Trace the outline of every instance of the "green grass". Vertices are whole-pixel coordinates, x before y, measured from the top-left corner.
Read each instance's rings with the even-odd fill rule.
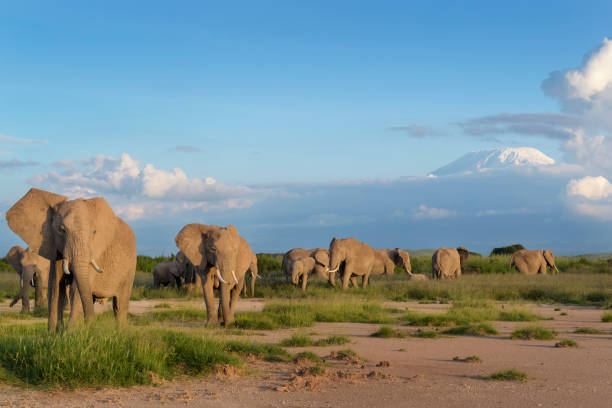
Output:
[[[338,351],[333,354],[335,358],[335,359],[342,360],[359,358],[358,354],[354,351],[350,349],[344,349]]]
[[[547,328],[536,326],[531,326],[529,327],[521,328],[517,329],[512,332],[511,337],[512,339],[533,340],[531,339],[542,340],[550,340],[556,338],[556,331]]]
[[[607,312],[602,315],[601,320],[603,322],[612,322],[612,312]]]
[[[535,321],[543,318],[527,310],[519,309],[502,310],[497,305],[487,302],[477,301],[475,302],[455,302],[451,308],[447,312],[441,313],[431,314],[409,311],[400,317],[400,321],[405,321],[408,325],[417,326],[438,326],[465,325],[487,321]]]
[[[599,335],[606,334],[605,332],[594,328],[583,327],[581,328],[576,328],[578,329],[574,330],[574,333],[579,334],[590,334]]]
[[[578,343],[573,340],[569,339],[565,339],[556,343],[555,346],[557,348],[578,348]]]
[[[479,336],[492,335],[498,334],[498,331],[490,325],[485,323],[474,325],[473,324],[454,327],[443,331],[443,334],[454,335]]]
[[[320,363],[323,361],[319,356],[314,353],[309,351],[304,351],[306,352],[301,352],[295,355],[294,362],[296,362],[297,363],[301,361],[306,360],[316,363]]]
[[[149,325],[156,322],[176,322],[180,323],[189,322],[199,322],[206,323],[206,312],[203,310],[184,308],[179,309],[163,310],[155,310],[139,315],[130,315],[130,320],[137,325]]]
[[[318,364],[317,365],[311,366],[306,369],[306,371],[309,375],[316,376],[320,376],[325,374],[326,372],[326,367],[322,365]]]
[[[318,340],[314,340],[310,337],[302,333],[295,333],[290,337],[282,340],[278,345],[285,347],[304,347],[313,346],[320,347],[336,345],[342,345],[348,343],[350,343],[350,339],[346,336],[336,335],[332,335]]]
[[[439,332],[431,330],[420,330],[420,329],[415,332],[410,334],[411,337],[422,338],[439,338],[443,336],[439,333]]]
[[[507,370],[496,372],[488,376],[487,379],[495,381],[518,381],[523,382],[527,380],[528,378],[527,374],[514,369],[509,369],[511,370]]]
[[[381,326],[379,330],[375,332],[370,335],[371,337],[388,338],[404,338],[408,335],[406,333],[400,330],[396,329],[390,326]]]
[[[98,386],[125,386],[151,383],[152,374],[165,379],[181,375],[199,376],[209,374],[215,366],[226,365],[239,367],[243,364],[240,356],[250,355],[265,359],[287,360],[291,357],[287,352],[277,346],[214,338],[208,336],[160,329],[126,328],[118,331],[113,324],[98,321],[95,326],[78,326],[60,334],[49,334],[44,324],[24,325],[0,325],[0,378],[4,381],[47,388],[68,388]]]
[[[155,305],[154,307],[155,309],[164,308],[171,308],[171,305],[168,303],[167,303],[163,302],[165,303],[160,303]]]

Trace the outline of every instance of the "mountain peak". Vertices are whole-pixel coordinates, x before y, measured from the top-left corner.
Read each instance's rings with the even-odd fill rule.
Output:
[[[440,176],[470,172],[475,172],[484,171],[492,169],[505,169],[532,166],[543,166],[555,164],[554,160],[537,149],[530,147],[505,147],[471,152],[464,155],[458,159],[432,172],[430,175],[436,176]]]

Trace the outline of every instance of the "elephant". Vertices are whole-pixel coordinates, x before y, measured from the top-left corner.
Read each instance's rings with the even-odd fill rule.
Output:
[[[176,245],[188,258],[194,265],[201,276],[204,300],[207,313],[207,326],[213,326],[222,323],[227,327],[234,321],[234,312],[237,301],[243,288],[246,272],[250,269],[253,276],[257,277],[257,259],[246,240],[239,235],[237,229],[232,225],[225,227],[192,223],[182,228],[175,238]],[[214,310],[214,301],[213,290],[215,283],[215,277],[218,281],[220,294],[217,314]],[[253,289],[255,279],[252,280]]]
[[[194,265],[190,262],[186,255],[180,250],[176,255],[175,259],[178,270],[179,275],[183,278],[182,281],[189,291],[201,291],[201,282],[200,275],[196,273],[196,269]]]
[[[465,247],[451,248],[446,248],[442,247],[435,251],[432,257],[432,279],[447,279],[461,276],[461,267],[465,261],[469,256],[469,252]]]
[[[291,279],[292,283],[297,286],[301,284],[302,290],[306,290],[307,282],[310,275],[314,273],[318,277],[322,279],[329,280],[332,285],[336,285],[334,281],[330,280],[329,267],[329,250],[322,248],[310,249],[294,248],[286,253],[283,257],[282,264],[282,269],[287,279]]]
[[[13,300],[10,305],[11,307],[20,300],[22,304],[21,312],[30,312],[29,291],[29,286],[35,287],[35,306],[38,308],[45,307],[47,303],[47,292],[50,264],[48,260],[38,255],[28,248],[27,250],[19,246],[14,246],[9,251],[6,256],[8,263],[13,267],[20,277],[20,292]]]
[[[175,260],[170,260],[161,262],[156,265],[153,270],[154,288],[158,288],[161,286],[172,286],[174,283],[178,289],[181,287],[184,279],[184,276],[179,269],[179,263]]]
[[[524,249],[516,252],[510,257],[510,267],[513,267],[523,274],[528,275],[543,274],[547,274],[547,267],[550,267],[553,273],[555,272],[559,273],[559,271],[555,264],[555,258],[553,252],[550,250],[528,250]]]
[[[340,271],[342,278],[342,287],[347,290],[350,279],[355,287],[355,281],[351,279],[353,275],[362,277],[362,286],[367,286],[368,279],[371,274],[380,272],[384,266],[384,259],[379,253],[378,257],[375,250],[368,245],[353,238],[339,239],[334,237],[331,242],[329,247],[330,259],[330,281],[333,281],[336,272]]]
[[[28,244],[31,250],[50,261],[48,292],[48,327],[51,332],[63,327],[63,313],[66,302],[66,286],[70,285],[71,303],[69,324],[73,324],[84,314],[86,323],[94,320],[94,301],[112,297],[115,317],[121,325],[127,320],[129,302],[136,269],[136,251],[135,236],[130,226],[117,216],[104,198],[77,199],[71,200],[64,196],[33,188],[5,213],[9,227]]]

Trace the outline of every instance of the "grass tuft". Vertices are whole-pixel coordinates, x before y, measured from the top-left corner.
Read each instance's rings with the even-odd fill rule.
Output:
[[[496,372],[488,376],[487,379],[495,381],[518,381],[523,382],[527,380],[528,378],[527,374],[514,369],[509,369],[511,370],[507,370]]]
[[[390,326],[381,326],[379,330],[375,332],[370,335],[371,337],[388,338],[404,338],[408,335],[406,333],[400,330],[396,329]]]
[[[420,329],[415,332],[410,334],[411,337],[422,338],[439,338],[442,336],[439,332],[431,330],[420,330]]]
[[[285,347],[305,347],[313,345],[313,340],[308,336],[304,334],[300,333],[295,333],[289,338],[287,338],[280,341],[279,345]]]
[[[511,339],[517,339],[530,340],[534,339],[539,340],[550,340],[556,337],[556,331],[547,328],[536,326],[529,326],[531,327],[520,328],[513,331],[511,335]]]
[[[485,323],[482,323],[477,325],[467,325],[454,327],[443,331],[443,334],[454,335],[480,336],[490,335],[494,335],[498,334],[498,331],[490,325]]]
[[[554,347],[559,348],[578,348],[578,343],[573,340],[569,339],[565,339],[556,343]]]
[[[594,328],[583,327],[581,328],[576,328],[578,329],[574,330],[574,333],[579,334],[590,334],[599,335],[606,334],[605,332]]]
[[[320,346],[318,347],[326,346],[339,345],[343,345],[351,342],[350,338],[348,336],[342,335],[330,335],[330,336],[318,340],[313,343],[314,346]]]
[[[612,322],[612,312],[607,312],[602,315],[601,320],[603,322]]]
[[[306,352],[301,352],[295,355],[294,361],[295,363],[299,363],[300,361],[307,360],[316,363],[320,363],[323,361],[322,360],[319,356],[314,353],[309,351],[304,351]]]
[[[461,358],[457,356],[453,357],[453,361],[463,362],[474,363],[479,363],[483,361],[476,355],[472,355],[464,358]]]

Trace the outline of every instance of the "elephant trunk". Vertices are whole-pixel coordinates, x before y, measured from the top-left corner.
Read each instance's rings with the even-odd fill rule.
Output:
[[[225,327],[228,327],[234,321],[233,312],[231,309],[230,300],[230,285],[226,283],[220,283],[220,307]]]
[[[68,244],[64,253],[64,268],[68,267],[69,271],[73,273],[79,292],[83,308],[85,319],[88,323],[94,319],[93,295],[91,287],[90,276],[93,260],[91,253],[84,244],[86,241],[80,237],[76,236],[69,240]]]

